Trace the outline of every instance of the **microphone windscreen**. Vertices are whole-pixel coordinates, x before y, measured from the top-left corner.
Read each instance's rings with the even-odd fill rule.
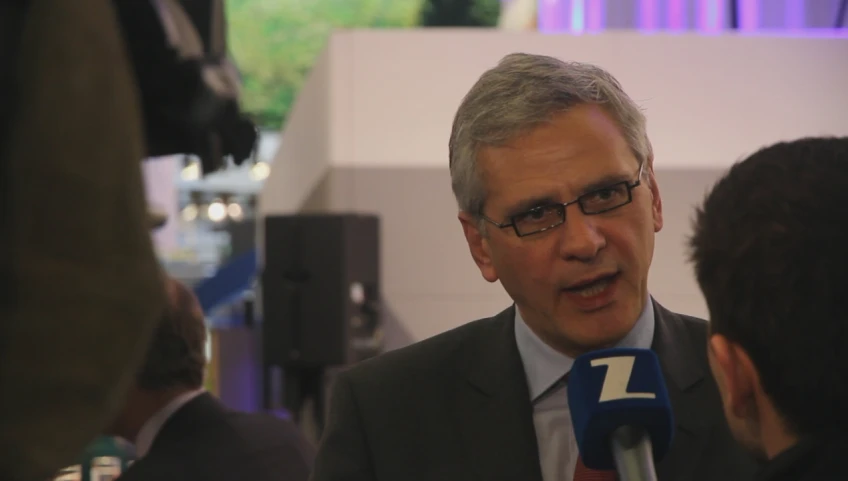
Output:
[[[655,461],[661,461],[671,444],[674,430],[674,419],[666,387],[657,356],[650,349],[623,349],[605,349],[584,354],[576,359],[569,376],[567,392],[574,432],[583,463],[591,469],[616,469],[611,446],[611,436],[616,429],[623,426],[641,427],[650,436]]]

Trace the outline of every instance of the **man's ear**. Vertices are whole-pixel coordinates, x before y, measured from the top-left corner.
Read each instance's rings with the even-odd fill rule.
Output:
[[[652,211],[654,230],[655,232],[659,232],[663,226],[663,222],[662,201],[656,178],[654,174],[653,165],[653,158],[648,159],[648,165],[647,180],[651,195]]]
[[[477,219],[462,210],[458,215],[470,252],[484,279],[490,282],[498,281],[498,277],[492,261],[491,251],[488,238],[480,230]]]
[[[709,341],[711,364],[715,373],[716,380],[719,384],[725,398],[726,412],[742,420],[747,420],[756,415],[756,392],[759,381],[759,376],[753,363],[745,350],[738,344],[729,340],[721,334],[713,334]]]

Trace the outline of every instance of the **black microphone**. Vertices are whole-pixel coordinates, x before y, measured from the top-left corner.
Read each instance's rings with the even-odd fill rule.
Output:
[[[585,354],[577,358],[569,376],[568,397],[576,440],[584,464],[589,468],[603,470],[615,469],[618,473],[620,481],[656,481],[657,477],[654,464],[663,458],[671,445],[674,429],[673,414],[658,359],[652,351],[643,349],[606,349]]]

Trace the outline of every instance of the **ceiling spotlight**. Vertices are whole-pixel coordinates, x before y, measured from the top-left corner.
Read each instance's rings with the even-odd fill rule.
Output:
[[[243,210],[241,206],[237,203],[234,202],[227,205],[227,213],[231,219],[236,220],[241,220],[243,216]]]
[[[196,204],[189,204],[181,210],[181,216],[184,221],[189,222],[194,221],[197,217],[199,212],[198,208]]]
[[[250,170],[250,175],[252,179],[256,181],[260,181],[264,180],[269,176],[270,172],[270,165],[264,161],[260,161],[252,166]]]
[[[207,214],[210,220],[214,222],[219,222],[225,219],[227,215],[227,209],[224,203],[220,200],[216,200],[209,205],[207,210]]]
[[[201,172],[199,162],[195,161],[189,162],[189,164],[182,168],[180,175],[183,181],[190,181],[199,180]]]

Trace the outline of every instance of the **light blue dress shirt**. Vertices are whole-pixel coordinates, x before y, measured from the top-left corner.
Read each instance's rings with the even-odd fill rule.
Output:
[[[567,396],[567,384],[561,380],[571,369],[574,359],[555,350],[539,338],[526,324],[522,318],[518,308],[515,309],[515,337],[527,380],[534,409],[533,417],[538,445],[543,481],[573,481],[573,476],[579,454],[573,431]],[[650,295],[641,314],[632,330],[614,347],[624,347],[650,349],[655,331],[655,319],[652,301]]]

